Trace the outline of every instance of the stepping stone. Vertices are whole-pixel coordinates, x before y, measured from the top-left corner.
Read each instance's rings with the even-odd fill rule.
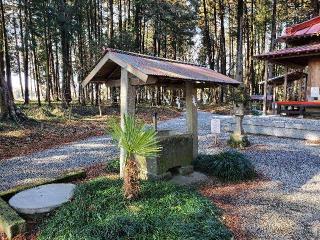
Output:
[[[74,184],[47,184],[20,192],[13,196],[9,201],[9,205],[13,208],[18,212],[24,214],[31,215],[36,214],[47,213],[67,202],[73,197],[75,186]]]

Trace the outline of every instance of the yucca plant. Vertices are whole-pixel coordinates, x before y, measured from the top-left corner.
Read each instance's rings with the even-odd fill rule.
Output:
[[[139,175],[140,171],[139,164],[137,160],[136,156],[140,156],[149,157],[156,156],[161,149],[158,142],[155,129],[147,128],[146,129],[145,125],[141,124],[136,121],[134,117],[130,116],[124,116],[124,126],[123,130],[118,123],[112,123],[112,136],[118,143],[119,148],[123,148],[125,152],[124,183],[124,197],[128,199],[134,199],[138,197],[140,193],[140,184]]]

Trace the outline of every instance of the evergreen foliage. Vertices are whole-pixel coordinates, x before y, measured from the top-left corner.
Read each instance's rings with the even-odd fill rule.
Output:
[[[199,155],[197,159],[193,162],[195,169],[216,177],[222,181],[227,182],[233,182],[249,180],[256,178],[256,173],[252,164],[249,159],[248,159],[242,154],[238,152],[234,151],[227,151],[218,154],[212,155]]]

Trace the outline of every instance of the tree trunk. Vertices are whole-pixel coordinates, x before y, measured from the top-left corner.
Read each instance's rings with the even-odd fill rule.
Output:
[[[129,155],[131,156],[128,156],[126,161],[124,173],[124,195],[126,199],[135,199],[139,197],[140,191],[140,189],[139,168],[138,163],[133,155]]]
[[[244,81],[243,80],[243,10],[244,4],[243,0],[238,0],[237,22],[237,57],[236,59],[237,63],[236,68],[236,80],[238,80],[240,82]]]
[[[312,8],[313,9],[312,16],[315,17],[319,16],[319,6],[320,8],[319,3],[319,1],[317,0],[311,0]]]
[[[270,49],[269,49],[271,53],[275,48],[276,40],[276,23],[277,5],[277,0],[273,0],[272,11],[272,15],[271,30],[271,34]],[[268,77],[268,78],[272,78],[274,75],[274,68],[273,64],[269,64]]]
[[[71,73],[70,52],[70,42],[68,30],[68,25],[70,21],[69,16],[67,12],[67,5],[65,1],[66,0],[61,0],[60,8],[61,16],[59,24],[60,24],[61,45],[62,63],[63,63],[62,70],[63,77],[62,82],[62,107],[64,108],[68,108],[71,101],[71,87],[70,89],[71,81]]]
[[[9,119],[19,122],[21,120],[26,119],[24,115],[23,114],[18,112],[14,103],[12,96],[9,91],[8,84],[7,86],[7,81],[5,81],[5,75],[6,77],[5,68],[4,58],[5,54],[4,47],[5,43],[4,38],[4,28],[5,24],[4,19],[4,15],[3,2],[4,1],[0,0],[1,16],[2,21],[4,21],[0,25],[0,120],[4,120]]]
[[[10,98],[14,99],[13,98],[12,82],[11,77],[11,62],[10,58],[8,42],[7,31],[5,25],[5,18],[4,9],[2,1],[1,2],[1,15],[2,25],[3,37],[5,52],[5,57],[6,75],[6,79],[8,91]]]
[[[29,96],[29,46],[28,41],[29,37],[28,14],[29,10],[28,9],[28,1],[25,1],[24,8],[24,15],[25,29],[25,33],[23,34],[22,14],[22,2],[23,1],[19,0],[20,10],[19,9],[20,23],[20,32],[22,44],[23,54],[24,75],[24,84],[25,88],[24,99],[24,104],[29,104],[30,101]]]
[[[16,54],[15,54],[17,61],[18,73],[20,86],[21,94],[22,98],[24,96],[24,92],[22,83],[21,68],[20,56],[20,52],[18,44],[17,27],[16,17],[15,19],[14,17],[14,30],[15,42]]]
[[[110,22],[109,36],[110,42],[110,47],[114,47],[114,24],[113,17],[114,13],[113,4],[113,0],[109,0],[109,6]]]
[[[207,5],[206,0],[203,0],[203,4],[204,18],[204,25],[205,23],[204,30],[204,36],[207,53],[208,62],[210,67],[210,69],[214,69],[214,60],[212,54],[212,46],[211,42],[210,31],[209,27],[208,18]]]
[[[140,24],[141,4],[139,1],[136,1],[135,8],[134,23],[135,41],[135,49],[137,52],[141,52],[141,28]]]

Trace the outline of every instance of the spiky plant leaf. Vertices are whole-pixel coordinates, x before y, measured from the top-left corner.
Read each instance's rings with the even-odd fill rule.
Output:
[[[123,148],[126,152],[127,156],[134,155],[147,156],[145,157],[155,156],[161,149],[159,142],[156,135],[156,131],[154,129],[148,128],[144,125],[137,122],[134,117],[130,116],[124,116],[124,129],[117,123],[112,123],[112,137],[118,142],[118,146]]]

